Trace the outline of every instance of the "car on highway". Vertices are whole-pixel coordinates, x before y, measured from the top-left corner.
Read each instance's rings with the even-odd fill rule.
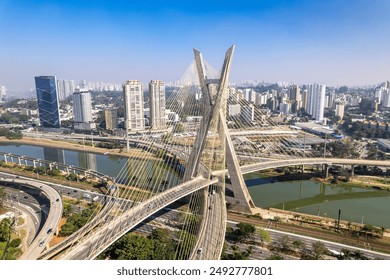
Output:
[[[45,241],[43,240],[39,243],[39,247],[42,247],[44,245]]]
[[[53,229],[51,227],[49,230],[48,228],[47,234],[49,234],[53,232]]]

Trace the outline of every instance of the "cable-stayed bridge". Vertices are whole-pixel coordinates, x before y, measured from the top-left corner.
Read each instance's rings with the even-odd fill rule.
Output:
[[[204,61],[201,53],[195,49],[194,53],[195,59],[184,76],[182,86],[171,93],[166,103],[166,107],[171,113],[165,127],[161,127],[159,133],[136,133],[131,139],[127,136],[130,158],[116,178],[117,197],[111,199],[109,208],[89,225],[74,236],[68,250],[59,258],[64,259],[94,259],[109,246],[135,226],[159,210],[180,199],[186,199],[186,214],[182,222],[176,259],[219,259],[222,251],[226,227],[226,189],[225,178],[229,176],[234,210],[247,213],[253,213],[254,205],[245,184],[243,174],[276,167],[298,165],[363,164],[388,166],[382,162],[375,162],[321,158],[317,158],[304,147],[292,150],[281,143],[287,138],[294,142],[296,132],[278,127],[269,120],[267,113],[253,104],[252,93],[243,93],[228,85],[228,80],[234,45],[226,53],[222,68],[219,73]],[[190,75],[197,75],[198,84],[190,83],[196,79]]]

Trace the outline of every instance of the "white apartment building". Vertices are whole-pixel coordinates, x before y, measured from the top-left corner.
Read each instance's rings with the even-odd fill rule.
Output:
[[[123,86],[124,97],[125,107],[125,125],[126,129],[131,130],[141,130],[145,129],[144,110],[143,99],[143,95],[142,84],[137,80],[128,80]]]
[[[149,84],[149,92],[150,120],[150,124],[152,129],[166,129],[166,119],[165,112],[166,108],[165,93],[165,83],[161,81],[157,80],[152,80]]]

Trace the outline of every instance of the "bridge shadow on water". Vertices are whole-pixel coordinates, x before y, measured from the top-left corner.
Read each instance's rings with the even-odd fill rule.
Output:
[[[272,183],[279,182],[291,181],[302,180],[309,180],[315,177],[319,177],[319,174],[315,173],[295,173],[293,174],[285,174],[268,177],[258,177],[262,175],[263,174],[250,174],[244,175],[245,182],[247,187],[249,188],[255,186]]]

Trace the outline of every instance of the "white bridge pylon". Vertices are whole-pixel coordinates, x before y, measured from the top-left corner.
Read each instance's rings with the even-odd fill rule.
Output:
[[[195,62],[204,104],[205,112],[190,155],[183,179],[184,182],[199,175],[200,171],[199,167],[200,165],[201,157],[205,147],[207,137],[212,127],[216,128],[219,135],[223,137],[225,142],[223,146],[225,157],[225,161],[230,177],[231,184],[235,202],[234,209],[243,212],[253,213],[252,210],[255,206],[248,191],[243,177],[240,168],[237,156],[227,127],[226,118],[227,94],[227,88],[232,58],[235,46],[233,45],[227,50],[219,79],[208,79],[202,54],[196,49],[194,49]],[[226,183],[222,180],[223,187]],[[208,174],[201,174],[206,177]]]

